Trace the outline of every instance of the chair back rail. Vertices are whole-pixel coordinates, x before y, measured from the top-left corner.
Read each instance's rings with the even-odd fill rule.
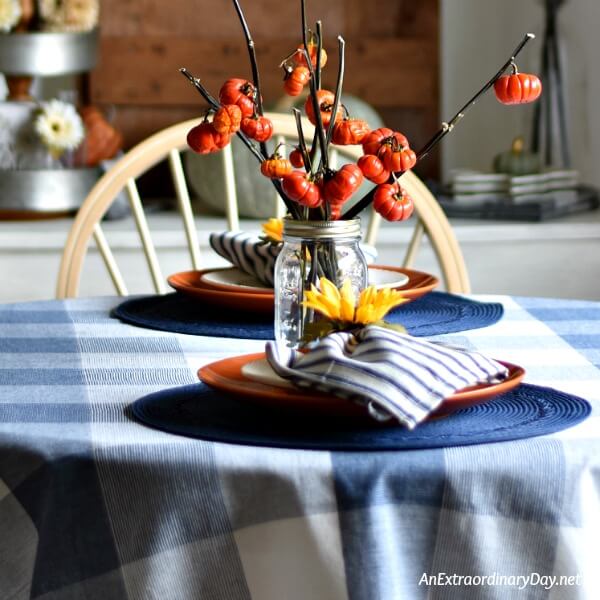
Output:
[[[127,295],[127,287],[100,224],[102,218],[118,194],[126,189],[141,244],[156,293],[165,293],[167,289],[136,183],[138,177],[163,160],[168,161],[193,269],[201,269],[201,260],[198,237],[180,153],[187,147],[187,132],[198,123],[195,119],[174,125],[150,137],[125,154],[96,184],[78,211],[66,242],[62,258],[57,285],[57,298],[76,297],[89,242],[93,238],[118,294]],[[463,257],[452,229],[438,203],[423,183],[412,173],[405,173],[401,182],[415,201],[416,225],[404,259],[404,266],[412,265],[423,236],[427,235],[438,260],[446,289],[451,292],[469,293],[470,285]],[[227,226],[230,230],[239,230],[239,215],[234,174],[234,162],[230,145],[220,152],[225,178],[225,207]],[[276,145],[285,140],[297,140],[296,123],[291,115],[267,113],[274,125]],[[333,166],[340,164],[341,155],[356,160],[362,153],[359,146],[333,148],[330,159]],[[375,245],[381,222],[381,216],[371,209],[365,239],[367,243]],[[276,194],[272,213],[277,216],[284,215],[285,207]],[[312,126],[306,120],[303,124],[305,135],[312,137]]]
[[[178,149],[171,149],[169,152],[169,165],[174,183],[179,210],[181,214],[193,269],[198,270],[201,268],[201,262],[198,236],[194,220],[193,212],[191,206],[190,197],[185,177],[180,153]]]

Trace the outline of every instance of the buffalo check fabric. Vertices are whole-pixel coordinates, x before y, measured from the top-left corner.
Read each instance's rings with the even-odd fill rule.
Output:
[[[326,452],[263,448],[208,442],[172,435],[139,425],[130,418],[128,404],[149,392],[196,382],[196,370],[205,363],[236,354],[262,351],[265,341],[189,336],[136,328],[109,318],[109,310],[120,301],[115,298],[46,302],[0,306],[0,598],[86,599],[369,600],[377,599],[514,598],[573,599],[598,597],[597,544],[600,532],[600,305],[593,302],[493,297],[505,305],[505,317],[494,326],[437,338],[527,368],[527,382],[553,387],[588,399],[594,408],[591,417],[577,426],[552,435],[511,442],[437,449],[378,452]]]
[[[268,342],[266,346],[267,359],[275,372],[298,387],[332,393],[367,406],[370,415],[379,422],[394,418],[409,429],[413,429],[439,407],[443,400],[458,390],[480,383],[498,383],[507,377],[508,369],[499,363],[480,354],[421,339],[378,326],[367,326],[355,333],[337,332],[315,342],[308,353],[290,349],[282,343]]]

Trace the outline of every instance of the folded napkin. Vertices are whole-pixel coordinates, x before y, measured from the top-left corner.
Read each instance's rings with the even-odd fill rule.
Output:
[[[443,400],[458,390],[479,383],[496,383],[506,378],[509,372],[503,365],[480,354],[421,339],[376,326],[369,326],[362,329],[355,335],[345,332],[336,333],[320,339],[307,354],[291,349],[280,343],[270,342],[266,345],[267,359],[276,373],[299,387],[307,387],[350,399],[366,405],[371,416],[378,420],[386,420],[393,417],[411,430],[438,407]]]
[[[274,283],[273,275],[275,262],[280,251],[280,245],[271,244],[252,234],[241,232],[210,233],[209,241],[212,248],[224,258],[246,273],[254,276],[264,284],[272,287]]]
[[[264,284],[272,287],[274,283],[274,265],[281,248],[281,244],[274,244],[266,242],[258,236],[242,232],[224,232],[210,234],[209,241],[212,248],[221,256],[249,275],[254,276]],[[376,249],[371,245],[359,244],[368,264],[374,261],[377,255]]]

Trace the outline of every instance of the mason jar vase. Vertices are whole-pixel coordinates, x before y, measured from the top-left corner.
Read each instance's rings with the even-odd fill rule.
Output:
[[[346,279],[350,280],[354,292],[357,296],[367,285],[368,274],[367,263],[359,245],[361,234],[359,219],[330,221],[302,221],[288,219],[284,220],[283,245],[275,265],[274,281],[275,299],[275,339],[293,348],[299,348],[306,339],[305,335],[307,325],[323,318],[319,313],[303,306],[306,291],[310,290],[312,284],[320,289],[320,278],[324,276],[340,288]]]

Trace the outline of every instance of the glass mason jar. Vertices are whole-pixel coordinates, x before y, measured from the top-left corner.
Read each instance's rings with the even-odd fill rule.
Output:
[[[312,283],[319,289],[319,279],[324,276],[340,288],[346,279],[350,279],[354,293],[358,295],[367,285],[368,271],[365,258],[359,246],[361,236],[360,219],[331,221],[303,221],[284,219],[283,245],[275,265],[274,279],[275,299],[275,339],[293,348],[299,347],[304,339],[306,325],[321,318],[320,314],[303,306],[304,292],[310,289]]]

